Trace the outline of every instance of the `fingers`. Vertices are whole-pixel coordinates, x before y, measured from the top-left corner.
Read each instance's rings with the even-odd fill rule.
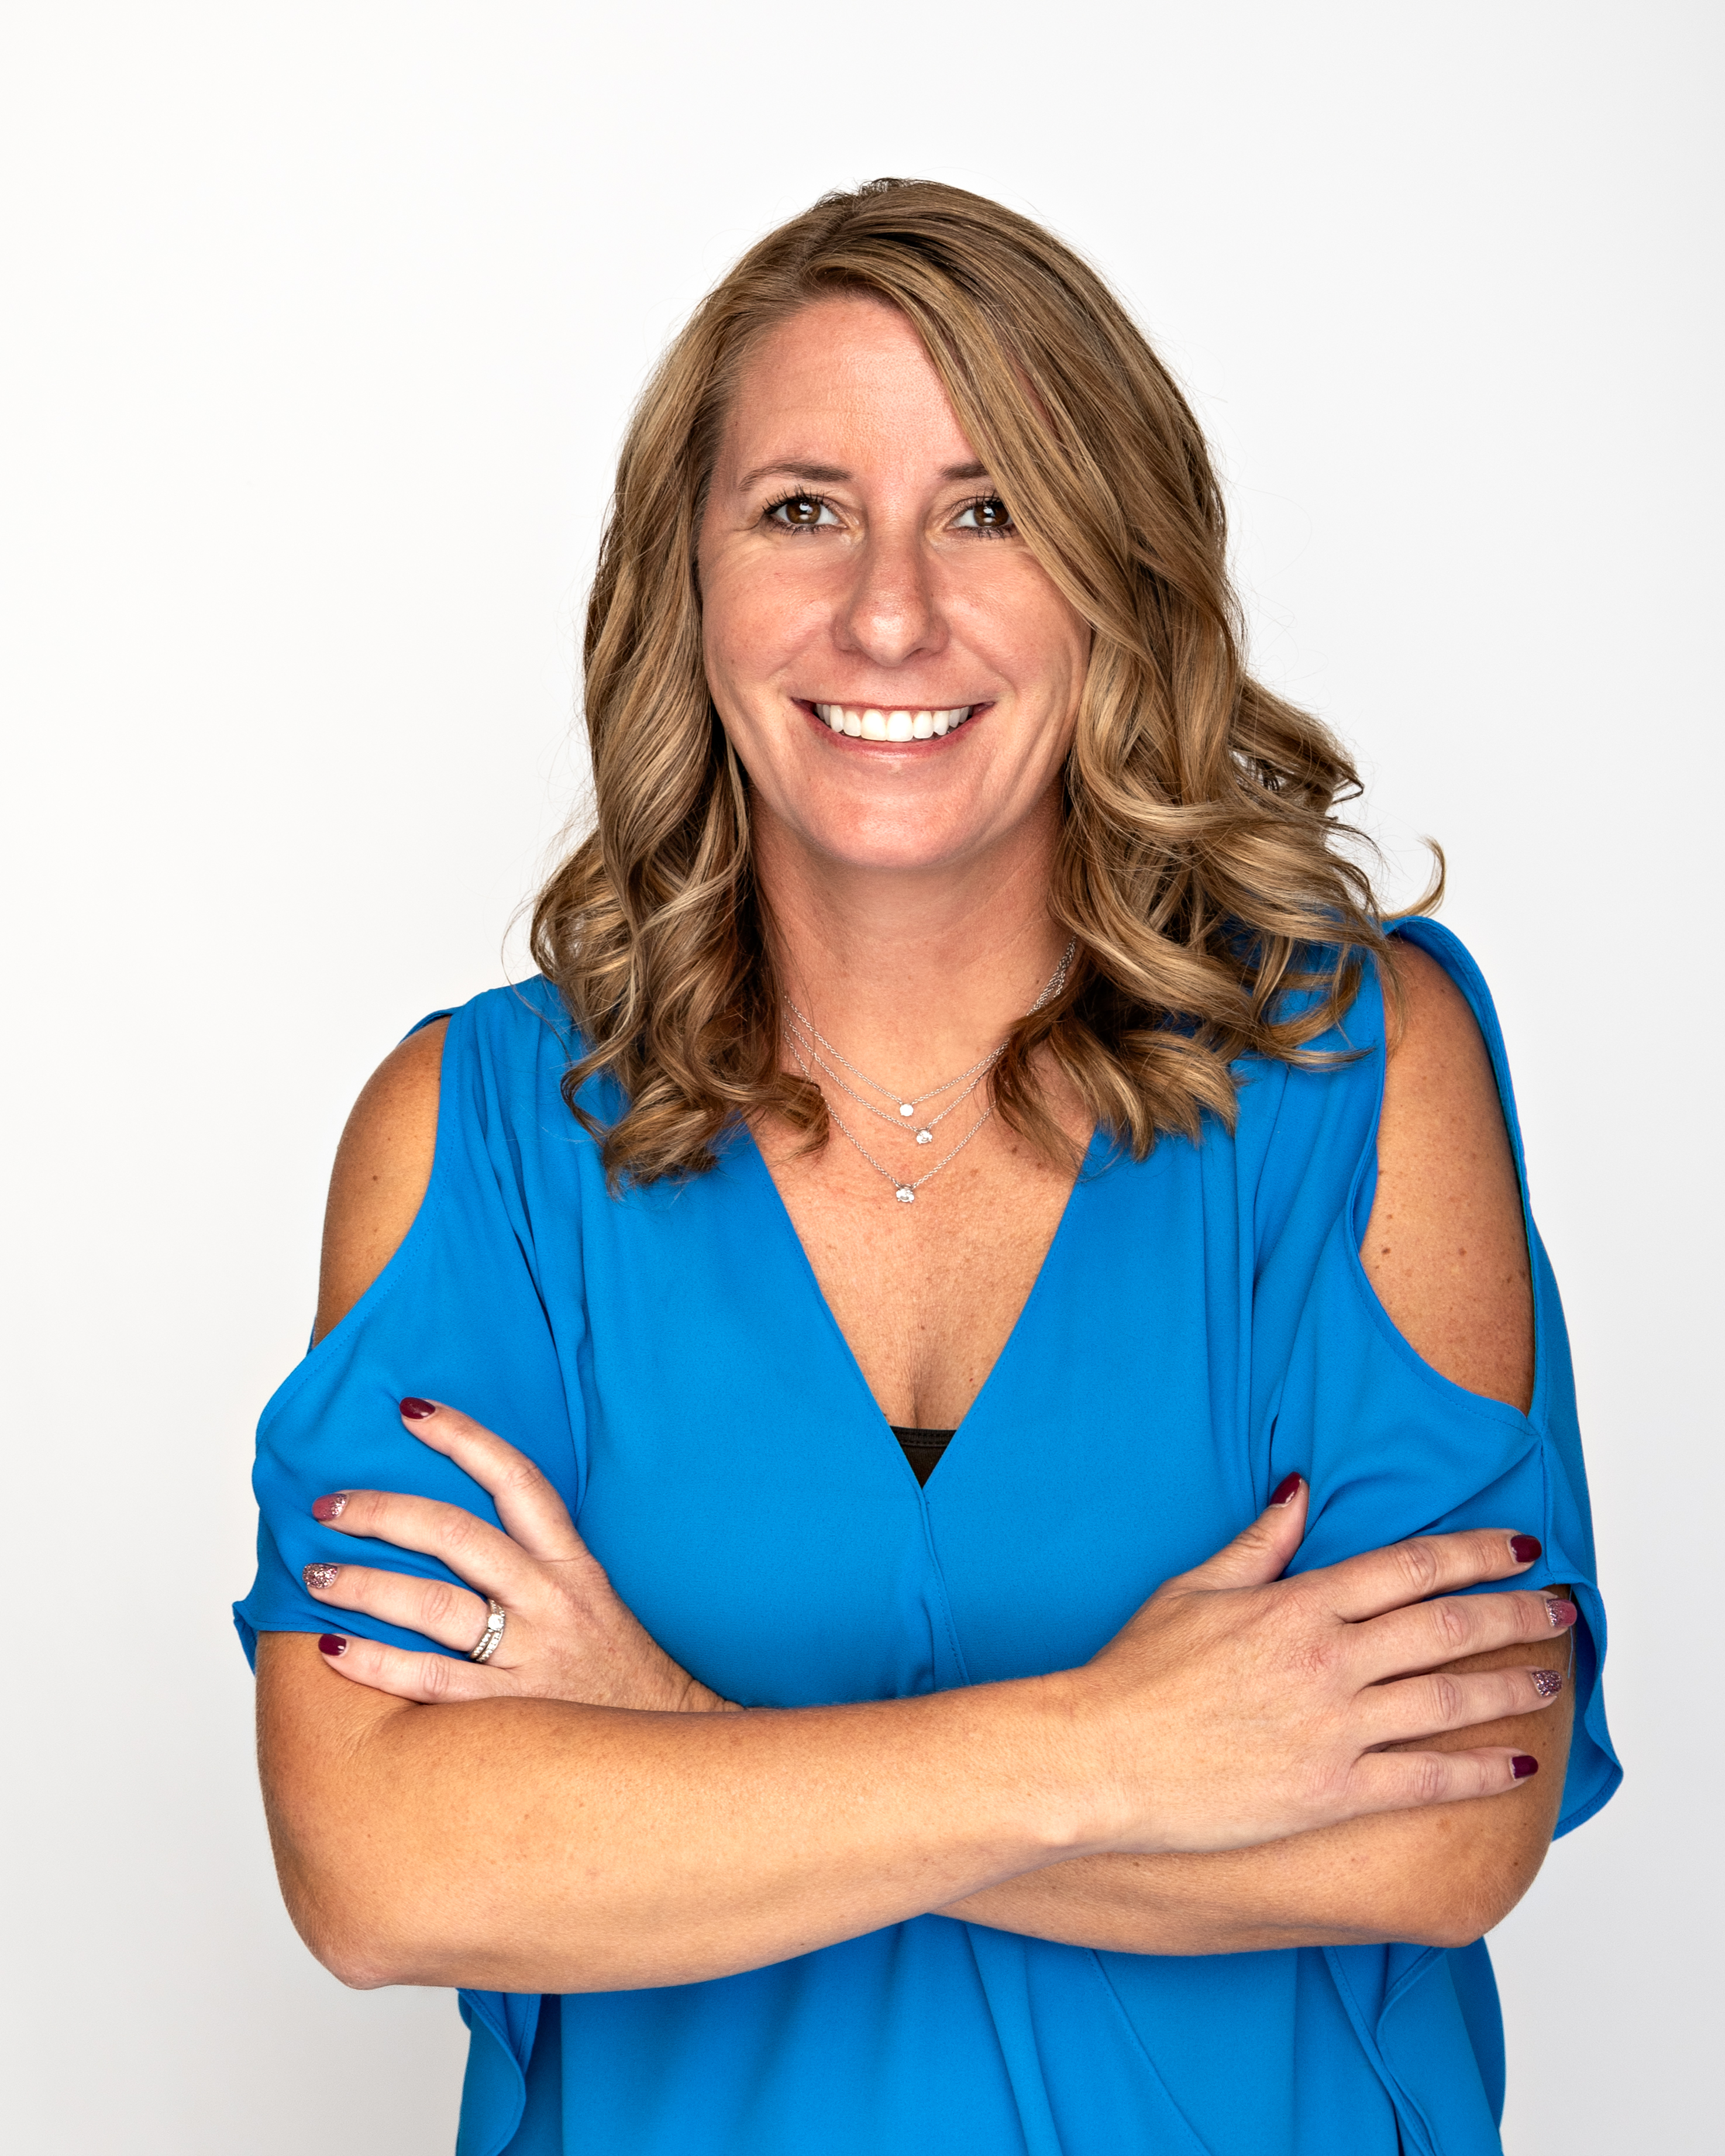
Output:
[[[1264,1511],[1240,1535],[1177,1583],[1183,1589],[1217,1590],[1264,1585],[1278,1579],[1293,1558],[1305,1531],[1309,1492],[1305,1480],[1291,1474],[1276,1487]]]
[[[344,1678],[403,1699],[424,1703],[472,1701],[512,1695],[516,1688],[508,1672],[434,1653],[412,1652],[353,1636],[326,1633],[318,1640],[329,1667]]]
[[[529,1597],[537,1572],[533,1561],[505,1533],[457,1506],[394,1492],[356,1490],[318,1498],[311,1508],[316,1519],[344,1534],[364,1537],[434,1558],[482,1593],[517,1607]]]
[[[464,1653],[470,1650],[480,1639],[489,1611],[485,1599],[449,1582],[341,1563],[312,1563],[304,1568],[303,1575],[307,1591],[336,1618],[346,1611],[366,1614]]]
[[[1565,1681],[1562,1668],[1512,1666],[1491,1671],[1465,1673],[1445,1671],[1368,1689],[1358,1701],[1362,1741],[1370,1746],[1399,1743],[1482,1725],[1551,1707],[1561,1695]]]
[[[1332,1614],[1355,1623],[1470,1586],[1524,1573],[1542,1554],[1542,1544],[1530,1534],[1484,1529],[1411,1538],[1307,1574],[1301,1586],[1321,1597]]]
[[[1354,1815],[1425,1806],[1509,1794],[1538,1774],[1539,1763],[1530,1754],[1502,1747],[1474,1751],[1368,1753],[1358,1761],[1349,1778],[1349,1794],[1354,1800]]]
[[[1399,1609],[1357,1625],[1348,1636],[1352,1665],[1363,1682],[1373,1683],[1394,1676],[1409,1674],[1509,1645],[1560,1644],[1579,1615],[1574,1603],[1552,1591],[1512,1592],[1489,1595],[1448,1597]]]
[[[452,1460],[492,1497],[504,1529],[529,1554],[542,1560],[564,1561],[586,1550],[554,1486],[526,1455],[458,1409],[426,1399],[409,1396],[399,1404],[403,1420],[418,1440]]]

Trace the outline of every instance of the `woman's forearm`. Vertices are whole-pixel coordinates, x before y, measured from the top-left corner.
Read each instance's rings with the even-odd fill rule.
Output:
[[[1185,1956],[1399,1940],[1441,1946],[1463,1945],[1500,1922],[1537,1876],[1558,1817],[1574,1705],[1567,1693],[1553,1708],[1460,1736],[1426,1739],[1421,1749],[1452,1748],[1464,1741],[1510,1744],[1539,1760],[1540,1774],[1507,1800],[1482,1799],[1363,1818],[1255,1847],[1202,1854],[1105,1854],[1060,1861],[950,1904],[940,1913],[1023,1934],[1104,1950]],[[1506,1666],[1523,1656],[1516,1649],[1458,1664],[1466,1669]]]
[[[1434,1815],[1388,1815],[1249,1850],[1196,1855],[1109,1855],[1067,1861],[1004,1882],[944,1908],[941,1913],[1021,1934],[1104,1950],[1182,1957],[1399,1939],[1456,1946],[1488,1929],[1503,1912],[1491,1910],[1498,1869],[1494,1856],[1483,1868],[1460,1836],[1451,1871],[1435,1876],[1431,1868]]]
[[[766,1964],[924,1912],[1084,1846],[1073,1794],[1080,1779],[1061,1767],[1063,1721],[1056,1686],[1039,1680],[851,1707],[719,1715],[655,1714],[517,1699],[418,1707],[336,1682],[308,1636],[274,1635],[260,1644],[262,1752],[279,1865],[290,1909],[312,1950],[347,1981],[566,1992],[688,1983]]]
[[[1498,1531],[1467,1531],[1281,1579],[1304,1515],[1299,1488],[1203,1566],[1165,1584],[1082,1671],[830,1709],[691,1712],[582,1704],[566,1697],[461,1694],[469,1663],[352,1640],[331,1666],[305,1634],[267,1638],[259,1659],[262,1771],[285,1894],[304,1937],[328,1966],[354,1984],[422,1983],[519,1991],[634,1988],[691,1982],[766,1964],[929,1912],[949,1910],[1023,1875],[1102,1854],[1255,1850],[1337,1822],[1420,1808],[1434,1821],[1424,1865],[1450,1833],[1442,1813],[1473,1820],[1451,1854],[1510,1877],[1503,1850],[1542,1851],[1551,1825],[1523,1778],[1558,1684],[1535,1678],[1574,1610],[1535,1591],[1404,1601],[1412,1568],[1427,1589],[1503,1575],[1535,1558]],[[1024,1930],[1047,1930],[1047,1883],[973,1913]],[[1315,1912],[1327,1936],[1441,1936],[1423,1924],[1343,1921],[1332,1897]],[[1383,1681],[1470,1640],[1481,1644],[1473,1669]],[[1115,1872],[1163,1911],[1177,1873]],[[1273,1902],[1277,1944],[1312,1911]],[[1263,1905],[1227,1902],[1262,1942]],[[387,1666],[413,1698],[366,1681]],[[1215,1871],[1198,1897],[1214,1916]]]

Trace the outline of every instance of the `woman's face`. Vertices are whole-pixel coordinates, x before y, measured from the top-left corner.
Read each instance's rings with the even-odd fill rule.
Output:
[[[1074,725],[1090,634],[1013,528],[911,327],[897,310],[865,296],[842,296],[812,303],[762,338],[742,369],[714,475],[698,548],[706,671],[716,707],[766,813],[821,857],[859,868],[928,869],[972,860],[1049,815]]]

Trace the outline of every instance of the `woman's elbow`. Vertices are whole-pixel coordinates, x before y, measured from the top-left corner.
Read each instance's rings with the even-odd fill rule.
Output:
[[[1548,1845],[1543,1840],[1536,1849],[1488,1845],[1453,1853],[1452,1861],[1432,1864],[1406,1907],[1406,1922],[1394,1930],[1394,1937],[1405,1943],[1454,1950],[1471,1945],[1498,1926],[1526,1894],[1539,1869]]]
[[[285,1904],[300,1938],[316,1960],[347,1989],[367,1990],[431,1980],[414,1973],[415,1948],[372,1896],[357,1897],[346,1889],[350,1882],[321,1879],[296,1866],[278,1861],[278,1872]]]
[[[375,1941],[332,1936],[324,1939],[305,1941],[319,1963],[349,1989],[368,1990],[408,1983],[413,1980],[404,1969],[378,1950]]]

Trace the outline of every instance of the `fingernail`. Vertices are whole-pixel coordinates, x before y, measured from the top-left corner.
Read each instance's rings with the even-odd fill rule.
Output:
[[[302,1576],[307,1589],[326,1590],[333,1584],[341,1568],[339,1564],[328,1563],[312,1563],[303,1567]]]
[[[1531,1672],[1535,1690],[1543,1698],[1553,1698],[1563,1689],[1563,1677],[1561,1672],[1553,1670],[1538,1669]]]
[[[1540,1770],[1538,1759],[1530,1755],[1515,1755],[1512,1761],[1512,1772],[1517,1780],[1527,1779],[1537,1774]]]
[[[1531,1535],[1518,1534],[1509,1537],[1509,1548],[1517,1563],[1531,1563],[1541,1557],[1543,1546],[1539,1540]]]
[[[421,1419],[430,1416],[437,1411],[436,1403],[411,1395],[399,1401],[399,1410],[404,1417],[413,1419]]]
[[[319,1637],[318,1645],[321,1652],[327,1657],[335,1658],[341,1656],[347,1651],[348,1642],[347,1639],[338,1635],[323,1635]]]
[[[314,1501],[311,1509],[314,1518],[323,1523],[338,1519],[344,1512],[349,1501],[349,1493],[343,1491],[320,1496]]]
[[[1268,1501],[1271,1507],[1284,1506],[1291,1502],[1297,1493],[1301,1486],[1301,1478],[1296,1471],[1286,1476],[1278,1485]]]
[[[1579,1620],[1579,1610],[1573,1602],[1561,1599],[1548,1598],[1545,1604],[1549,1621],[1553,1629],[1563,1629],[1574,1625]]]

